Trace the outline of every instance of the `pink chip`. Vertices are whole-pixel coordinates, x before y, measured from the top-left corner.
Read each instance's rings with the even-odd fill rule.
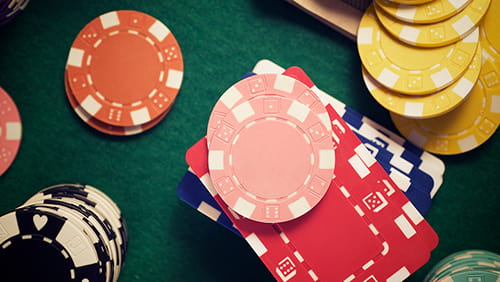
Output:
[[[333,176],[334,162],[335,157],[331,132],[324,124],[320,116],[326,109],[314,111],[296,98],[301,96],[292,91],[290,95],[277,95],[264,89],[260,94],[243,101],[231,109],[222,120],[209,120],[209,128],[217,124],[213,133],[212,141],[209,146],[209,168],[212,181],[221,198],[235,211],[246,218],[261,222],[272,223],[288,221],[297,218],[311,210],[321,199],[327,191]]]
[[[324,106],[318,96],[307,86],[302,82],[285,74],[259,74],[244,79],[235,84],[223,93],[214,107],[211,114],[209,125],[207,129],[207,138],[209,145],[212,139],[213,134],[219,125],[221,120],[235,107],[251,98],[261,95],[274,95],[292,98],[305,105],[317,114],[327,129],[331,130],[330,122]]]
[[[22,128],[19,112],[14,102],[6,91],[0,87],[0,176],[10,167],[16,156],[20,145]]]

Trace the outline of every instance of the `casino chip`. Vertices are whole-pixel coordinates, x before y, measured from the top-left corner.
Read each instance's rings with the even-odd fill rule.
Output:
[[[260,222],[274,223],[287,221],[297,218],[311,210],[321,199],[326,192],[332,179],[335,160],[332,134],[322,121],[322,116],[327,112],[318,97],[306,85],[288,76],[273,74],[263,74],[249,77],[238,82],[230,89],[232,94],[220,99],[217,104],[228,104],[242,97],[247,97],[235,106],[221,119],[215,114],[210,118],[208,128],[215,128],[209,147],[208,163],[212,180],[217,191],[223,200],[235,211],[245,217]],[[215,105],[214,111],[221,107]]]
[[[171,107],[179,91],[183,77],[183,60],[180,48],[174,36],[166,26],[155,18],[141,12],[120,10],[106,13],[93,20],[82,29],[72,44],[68,57],[66,68],[68,85],[77,104],[91,117],[103,123],[118,127],[120,130],[108,129],[100,131],[109,131],[123,135],[121,130],[132,127],[135,131],[144,130],[159,122],[157,118],[161,119]],[[102,127],[92,120],[89,125],[102,129]]]
[[[375,3],[389,15],[401,21],[409,23],[424,24],[435,23],[450,18],[464,9],[473,0],[434,0],[428,3],[419,4],[413,5],[397,4],[388,0],[376,0]]]
[[[17,15],[25,9],[29,2],[29,0],[0,0],[0,25],[2,25],[7,23],[14,19]]]
[[[381,7],[375,4],[375,10],[379,20],[388,32],[400,40],[410,45],[424,47],[438,47],[448,45],[461,39],[475,30],[478,24],[488,10],[491,0],[472,0],[472,2],[456,15],[447,19],[438,22],[425,24],[414,24],[402,22],[389,16]]]
[[[462,282],[479,281],[498,281],[500,278],[500,255],[495,253],[483,250],[464,250],[452,254],[444,258],[435,265],[429,272],[425,278],[424,282],[449,281],[458,281]]]
[[[481,48],[478,48],[472,62],[462,77],[446,88],[438,92],[430,94],[418,96],[413,96],[401,94],[386,88],[380,84],[363,69],[363,79],[369,91],[378,103],[388,110],[398,115],[410,118],[418,119],[423,118],[430,118],[442,115],[456,108],[467,96],[471,91],[478,78],[481,67]]]
[[[481,34],[480,39],[482,45],[487,46],[485,55],[490,55],[486,58],[496,63],[499,68],[500,66],[500,31],[499,27],[500,7],[500,1],[491,1],[490,7],[482,22],[480,26],[481,30]]]
[[[448,155],[463,153],[471,150],[479,146],[488,140],[495,132],[498,127],[500,120],[500,89],[499,68],[489,60],[484,60],[479,77],[479,81],[475,85],[472,91],[467,98],[460,106],[446,114],[434,118],[426,119],[411,119],[399,116],[391,113],[391,117],[396,127],[401,134],[416,145],[432,153]]]
[[[67,96],[69,102],[73,109],[80,119],[93,128],[101,132],[112,135],[120,136],[124,136],[135,135],[143,132],[150,129],[156,125],[167,115],[171,108],[171,106],[162,114],[158,117],[151,121],[141,125],[133,126],[116,126],[105,123],[95,118],[79,105],[74,96],[68,83],[66,73],[65,74],[65,89]]]
[[[0,177],[8,169],[13,162],[16,156],[20,146],[22,133],[22,127],[19,113],[15,103],[6,91],[0,87]]]
[[[127,246],[126,226],[118,208],[112,200],[99,190],[90,186],[73,184],[61,184],[44,189],[29,199],[26,203],[12,211],[0,216],[0,222],[1,230],[4,236],[0,236],[0,265],[6,266],[2,272],[2,281],[117,281],[122,268]]]
[[[381,84],[388,88],[403,94],[414,95],[420,95],[434,93],[450,85],[460,77],[468,67],[474,56],[479,43],[479,33],[477,28],[465,38],[447,46],[435,48],[420,48],[401,43],[387,33],[377,20],[372,4],[362,18],[359,26],[357,44],[361,60],[368,73]]]

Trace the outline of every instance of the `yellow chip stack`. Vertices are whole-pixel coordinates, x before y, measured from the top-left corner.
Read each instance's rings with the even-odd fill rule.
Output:
[[[391,117],[396,127],[404,137],[416,145],[433,153],[447,155],[463,153],[478,147],[491,137],[498,127],[500,120],[500,31],[499,27],[500,1],[482,0],[375,0],[373,5],[367,9],[359,25],[357,41],[359,52],[363,66],[363,78],[368,89],[377,102],[390,111]]]

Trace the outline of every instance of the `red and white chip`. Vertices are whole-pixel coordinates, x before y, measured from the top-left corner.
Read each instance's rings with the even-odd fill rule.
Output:
[[[218,192],[227,204],[235,211],[245,217],[256,221],[272,223],[288,221],[297,218],[311,210],[322,198],[330,185],[335,164],[335,154],[330,131],[320,119],[327,111],[318,100],[312,103],[303,104],[316,98],[306,100],[305,95],[311,97],[310,92],[300,87],[291,88],[289,97],[283,94],[275,95],[276,89],[271,91],[259,84],[259,94],[248,98],[232,108],[222,120],[212,118],[209,122],[209,128],[215,128],[209,150],[209,166],[211,178]],[[285,76],[265,75],[249,80],[272,81]],[[314,103],[319,103],[320,107],[309,108]],[[292,87],[295,83],[290,78],[285,78],[291,82]],[[241,84],[248,85],[248,80]],[[248,91],[253,92],[251,87]]]
[[[9,95],[4,89],[0,87],[0,175],[2,175],[10,166],[13,162],[17,154],[21,142],[22,128],[20,116],[16,105]]]

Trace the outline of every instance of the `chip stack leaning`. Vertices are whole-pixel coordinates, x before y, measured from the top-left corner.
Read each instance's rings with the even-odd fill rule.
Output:
[[[0,0],[0,26],[5,24],[11,21],[12,20],[28,6],[29,0]]]
[[[68,57],[64,80],[67,97],[72,107],[80,118],[91,127],[103,133],[120,136],[139,134],[157,125],[169,112],[177,96],[183,80],[183,59],[178,42],[168,27],[158,20],[142,12],[123,10],[106,13],[94,19],[81,30],[72,44]]]
[[[34,195],[21,206],[0,216],[0,265],[2,265],[1,281],[95,281],[112,282],[117,281],[124,262],[127,250],[128,240],[126,224],[117,205],[106,195],[101,191],[88,185],[72,184],[61,184],[46,188]]]
[[[362,64],[363,79],[370,93],[378,103],[388,110],[396,127],[404,137],[417,146],[432,153],[447,155],[460,154],[476,148],[488,140],[495,132],[500,121],[500,86],[498,76],[500,64],[498,32],[494,27],[494,17],[500,14],[500,2],[488,0],[438,0],[424,1],[376,0],[366,11],[359,25],[357,42]]]
[[[452,254],[446,257],[436,264],[429,272],[424,281],[427,282],[435,282],[439,281],[456,282],[487,281],[499,281],[500,277],[500,256],[499,254],[484,250],[464,250]]]

